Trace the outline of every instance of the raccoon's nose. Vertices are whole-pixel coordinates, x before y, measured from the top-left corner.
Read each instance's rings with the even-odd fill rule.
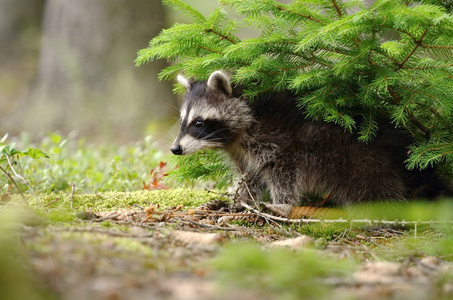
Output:
[[[174,155],[181,155],[183,151],[182,152],[182,147],[179,145],[173,145],[170,149]]]

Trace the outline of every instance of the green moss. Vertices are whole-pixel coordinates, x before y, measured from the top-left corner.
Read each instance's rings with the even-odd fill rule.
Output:
[[[350,233],[351,225],[348,223],[314,223],[310,224],[292,224],[288,227],[301,234],[304,234],[316,238],[322,238],[328,240],[333,240],[335,235],[339,235],[346,231]]]
[[[193,208],[201,205],[209,201],[224,198],[220,193],[196,189],[180,188],[169,190],[148,190],[129,192],[109,192],[90,194],[74,194],[72,198],[69,193],[55,193],[40,195],[40,200],[44,206],[50,209],[52,216],[55,212],[56,217],[60,216],[64,220],[70,221],[72,218],[72,213],[82,211],[90,211],[95,212],[118,209],[122,209],[127,207],[137,205],[141,207],[146,207],[152,204],[159,205],[164,208],[182,205],[186,208]],[[38,205],[30,198],[29,202],[33,205]],[[19,196],[14,196],[15,200],[19,201]],[[70,215],[65,213],[70,211]]]
[[[65,207],[61,206],[47,212],[46,215],[49,220],[53,222],[71,222],[76,220],[76,216],[74,212]]]

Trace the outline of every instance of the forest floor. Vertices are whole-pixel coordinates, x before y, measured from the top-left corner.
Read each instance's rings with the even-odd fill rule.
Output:
[[[453,299],[453,229],[451,223],[435,222],[423,225],[394,223],[390,224],[365,223],[353,226],[349,223],[323,221],[318,223],[297,222],[290,224],[252,212],[242,214],[230,213],[220,205],[221,201],[211,201],[209,205],[187,208],[182,205],[169,206],[139,202],[127,206],[119,200],[116,207],[100,207],[90,210],[73,208],[65,211],[55,203],[63,200],[58,196],[44,198],[41,208],[37,209],[18,201],[2,199],[0,207],[1,220],[0,267],[1,299],[252,299]]]

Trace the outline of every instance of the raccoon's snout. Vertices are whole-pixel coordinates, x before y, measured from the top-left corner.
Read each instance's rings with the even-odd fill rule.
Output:
[[[183,151],[181,145],[173,145],[170,149],[174,155],[182,155]]]

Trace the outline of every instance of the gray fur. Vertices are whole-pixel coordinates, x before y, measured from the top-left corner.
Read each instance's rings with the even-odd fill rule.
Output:
[[[369,144],[358,142],[356,134],[348,132],[333,124],[304,119],[303,111],[297,109],[294,95],[283,93],[264,96],[252,102],[242,97],[233,96],[233,91],[228,76],[221,71],[216,71],[205,82],[192,82],[182,77],[178,78],[186,87],[187,92],[181,108],[181,129],[171,149],[176,154],[188,154],[202,149],[221,148],[227,152],[239,174],[247,174],[246,181],[254,199],[260,199],[265,193],[269,193],[274,204],[289,204],[296,205],[308,195],[330,196],[330,204],[345,204],[375,200],[402,200],[408,197],[430,197],[436,193],[440,185],[432,170],[421,172],[409,172],[404,167],[404,162],[411,139],[402,131],[384,122],[376,138]],[[249,198],[248,191],[241,191],[241,197]]]

